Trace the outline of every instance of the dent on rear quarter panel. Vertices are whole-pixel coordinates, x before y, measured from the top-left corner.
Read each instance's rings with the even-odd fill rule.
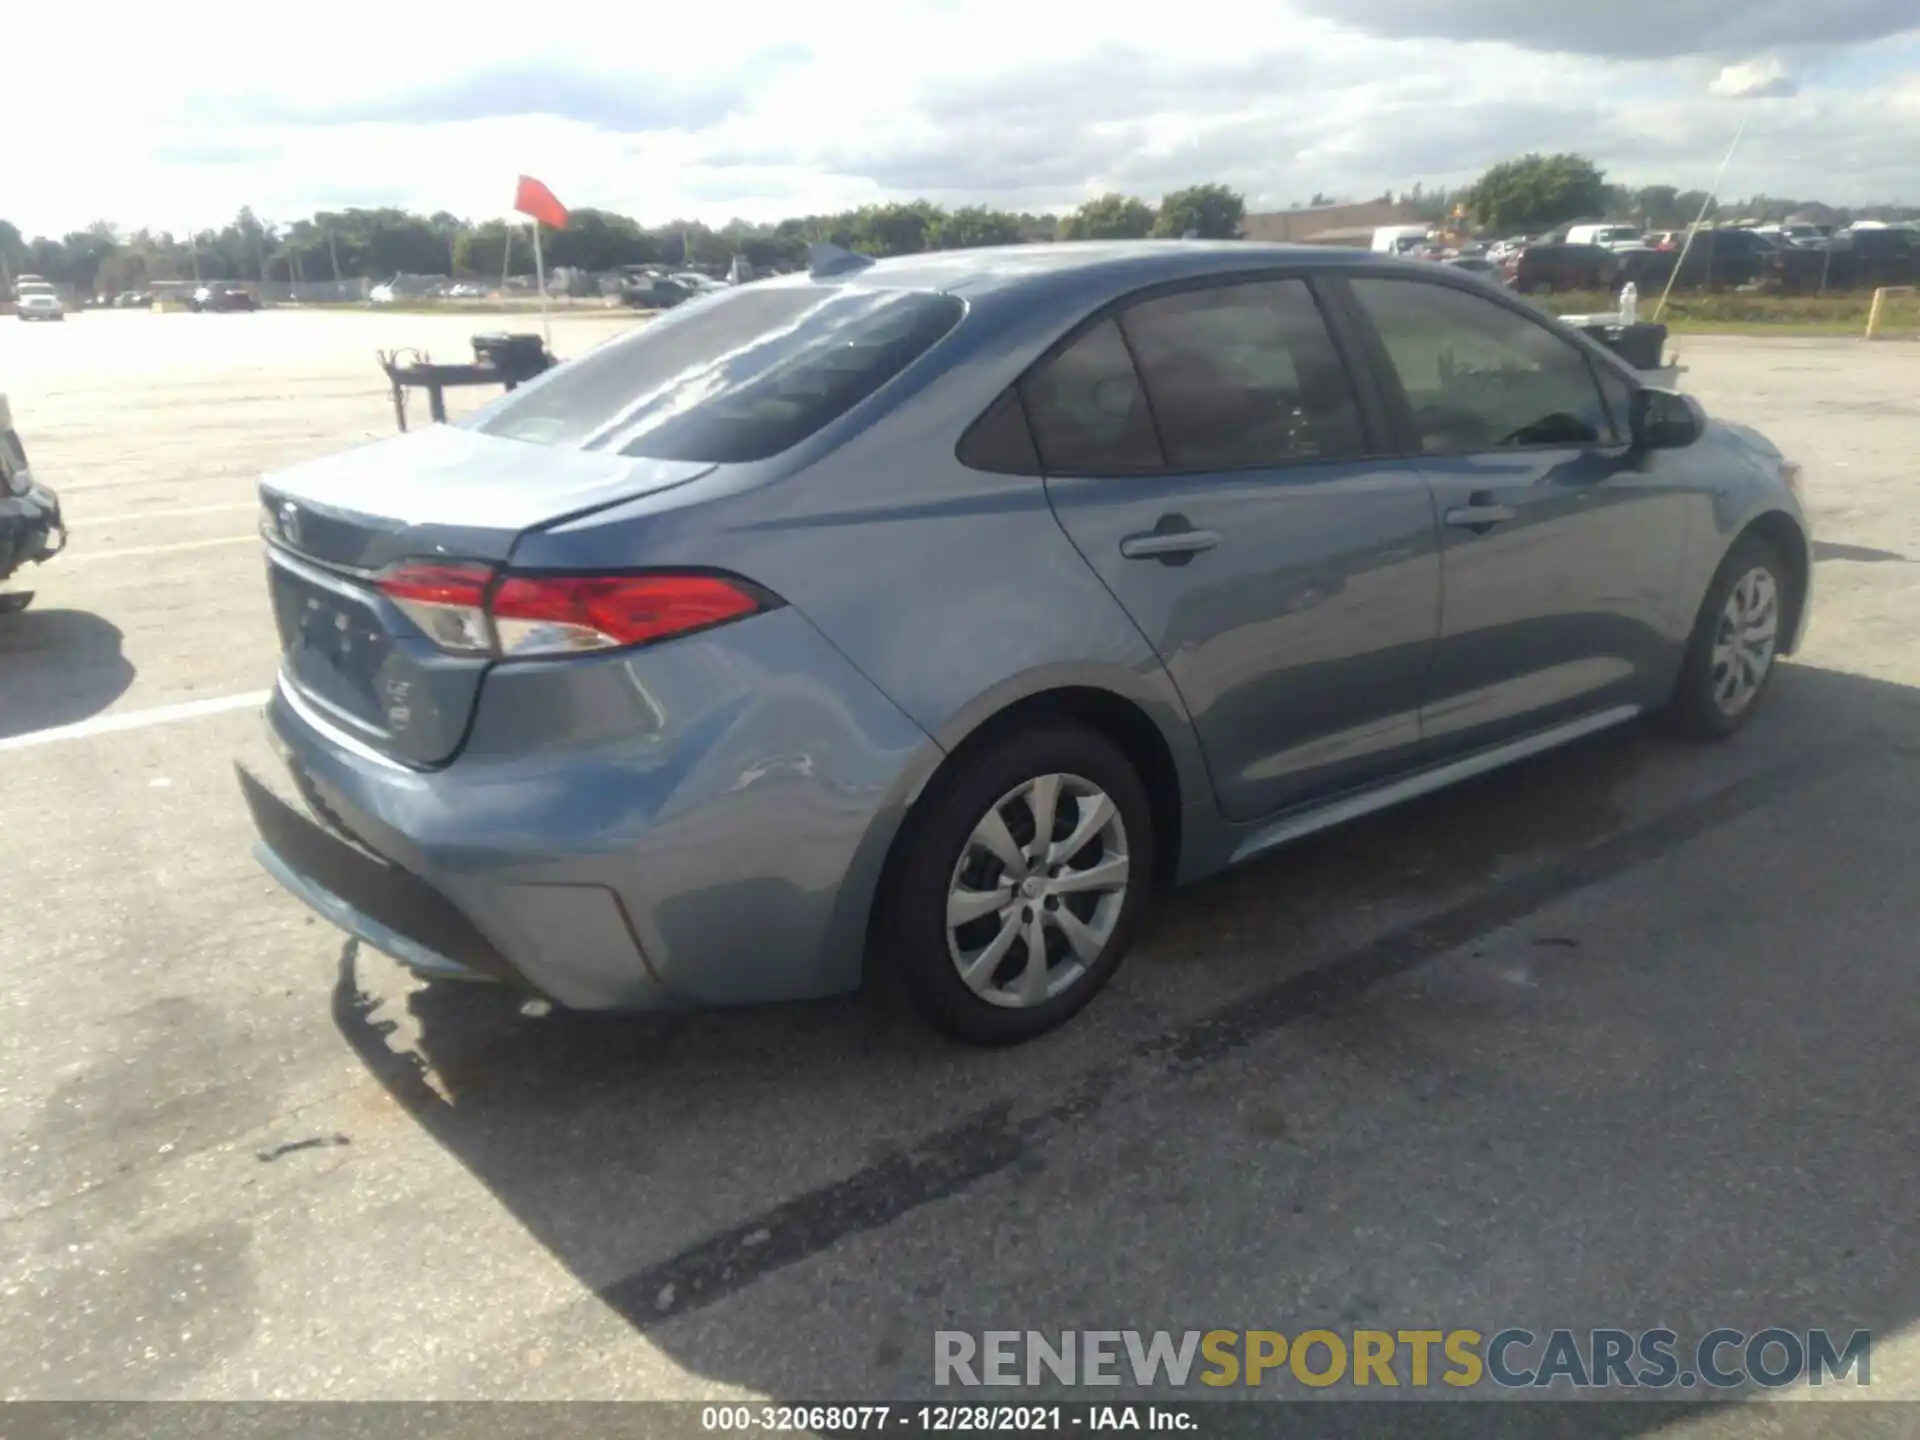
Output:
[[[1141,706],[1173,752],[1183,802],[1211,796],[1182,704],[1151,646],[1080,555],[1056,520],[1039,477],[994,474],[967,469],[953,455],[960,434],[1067,321],[1031,322],[1017,343],[993,344],[1005,331],[957,348],[939,377],[861,428],[811,467],[727,506],[725,533],[713,536],[724,565],[768,585],[803,610],[836,647],[917,723],[949,751],[999,710],[1043,690],[1075,685],[1110,691]]]
[[[1182,703],[1150,645],[1077,552],[1054,517],[1039,477],[990,474],[962,467],[953,453],[961,433],[1026,365],[1105,296],[1064,291],[1038,299],[1026,292],[980,296],[956,330],[874,396],[795,451],[756,465],[723,467],[702,480],[522,539],[514,564],[702,566],[733,572],[767,587],[800,611],[855,669],[946,749],[1003,708],[1041,690],[1072,684],[1104,689],[1135,701],[1159,728],[1173,754],[1183,803],[1211,808],[1211,794]]]
[[[652,969],[672,997],[706,1005],[836,994],[859,984],[867,904],[906,793],[939,756],[931,740],[834,650],[797,610],[785,608],[623,656],[498,666],[489,675],[467,747],[456,763],[458,803],[433,847],[436,868],[518,887],[546,883],[603,885],[620,896]],[[530,866],[509,857],[542,856]]]

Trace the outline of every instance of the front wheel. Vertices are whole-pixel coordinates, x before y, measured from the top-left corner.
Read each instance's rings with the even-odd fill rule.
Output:
[[[980,1045],[1017,1044],[1061,1025],[1086,1005],[1114,974],[1131,943],[1155,868],[1152,811],[1143,783],[1124,753],[1096,731],[1069,722],[1053,722],[982,746],[922,803],[928,807],[902,841],[907,848],[885,898],[883,949],[908,993],[927,1020],[949,1035]]]
[[[1751,534],[1734,545],[1710,585],[1695,624],[1676,687],[1663,718],[1669,729],[1689,739],[1712,740],[1730,736],[1751,718],[1776,670],[1777,648],[1791,590],[1785,567],[1773,545]]]

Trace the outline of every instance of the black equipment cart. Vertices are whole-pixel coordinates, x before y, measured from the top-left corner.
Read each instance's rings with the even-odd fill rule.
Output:
[[[558,363],[547,350],[541,335],[495,333],[472,336],[473,362],[463,363],[434,363],[426,353],[410,349],[375,352],[389,380],[398,429],[408,430],[407,395],[413,389],[426,390],[431,422],[446,423],[444,393],[447,388],[497,384],[509,392]]]

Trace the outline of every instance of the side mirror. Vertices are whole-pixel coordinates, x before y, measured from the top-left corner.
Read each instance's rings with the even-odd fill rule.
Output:
[[[1630,421],[1633,440],[1637,448],[1648,451],[1686,448],[1698,441],[1705,432],[1707,419],[1704,409],[1693,397],[1674,391],[1643,388],[1634,392],[1630,407]]]

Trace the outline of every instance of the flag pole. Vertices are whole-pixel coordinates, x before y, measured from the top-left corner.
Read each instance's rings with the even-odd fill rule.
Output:
[[[1681,252],[1674,265],[1653,315],[1653,322],[1657,323],[1666,308],[1669,298],[1693,243],[1710,210],[1716,202],[1718,191],[1747,126],[1748,116],[1743,115],[1729,148],[1716,174],[1713,187],[1707,194],[1694,223],[1689,229],[1683,242]],[[1711,257],[1709,263],[1709,280],[1711,277]]]
[[[540,237],[541,222],[536,218],[532,222],[533,241],[538,291],[544,343],[547,349],[551,351],[550,323],[547,310],[547,295],[545,287],[544,269]]]

